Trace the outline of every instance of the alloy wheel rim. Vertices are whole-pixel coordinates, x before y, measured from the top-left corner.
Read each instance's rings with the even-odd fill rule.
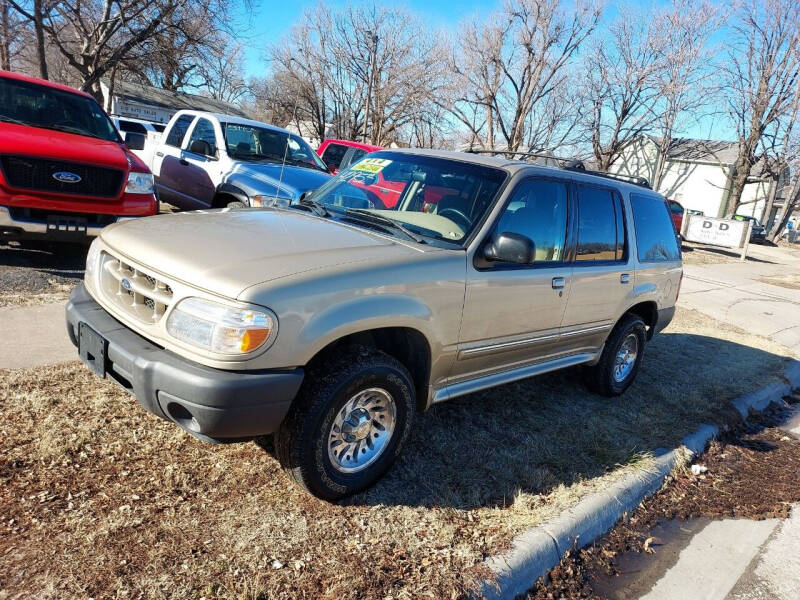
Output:
[[[343,473],[354,473],[364,470],[376,461],[386,449],[393,435],[396,422],[396,404],[391,394],[383,388],[368,388],[357,393],[348,400],[334,418],[328,436],[328,456],[333,468]]]
[[[614,380],[618,383],[625,381],[632,371],[636,362],[638,354],[638,349],[639,343],[638,338],[635,334],[631,333],[625,339],[621,345],[616,356],[613,372]]]

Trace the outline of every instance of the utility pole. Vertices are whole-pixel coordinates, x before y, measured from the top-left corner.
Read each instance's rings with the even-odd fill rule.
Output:
[[[372,47],[370,53],[367,90],[365,101],[365,114],[364,121],[363,142],[368,144],[367,130],[369,121],[370,103],[377,50],[377,46],[379,38],[375,33],[371,35]],[[367,32],[368,34],[373,32]]]

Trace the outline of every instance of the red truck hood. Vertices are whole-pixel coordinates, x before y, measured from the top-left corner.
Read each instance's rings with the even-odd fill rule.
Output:
[[[114,168],[124,171],[129,169],[128,156],[134,156],[126,152],[120,143],[84,136],[41,128],[5,123],[0,123],[0,154],[23,155],[40,157],[78,163],[84,163]],[[136,170],[146,170],[144,167]]]

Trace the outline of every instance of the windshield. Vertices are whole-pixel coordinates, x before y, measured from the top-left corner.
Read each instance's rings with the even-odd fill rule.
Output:
[[[101,107],[94,99],[81,95],[13,79],[0,77],[0,121],[66,132],[116,142],[120,141],[115,128]]]
[[[298,136],[279,130],[245,124],[233,123],[222,123],[228,155],[238,160],[283,162],[285,158],[287,164],[316,169],[327,172],[327,168],[318,156],[304,140]]]
[[[334,212],[344,213],[349,209],[361,209],[399,223],[412,232],[431,238],[451,242],[460,242],[471,232],[492,204],[506,176],[505,171],[459,161],[386,151],[374,153],[351,166],[314,192],[311,198]]]

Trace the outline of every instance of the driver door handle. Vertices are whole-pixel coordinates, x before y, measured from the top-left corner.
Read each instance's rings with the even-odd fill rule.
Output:
[[[165,156],[164,155],[164,153],[160,151],[157,151],[156,154],[156,156],[161,157]]]
[[[559,290],[564,288],[565,286],[565,278],[563,277],[554,277],[552,280],[552,288],[555,289]]]

